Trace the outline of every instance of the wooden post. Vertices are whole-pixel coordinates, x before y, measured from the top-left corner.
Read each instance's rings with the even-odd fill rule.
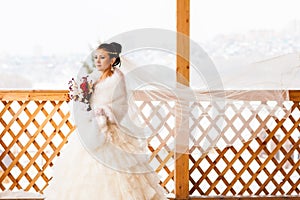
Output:
[[[185,81],[189,81],[189,65],[190,43],[189,37],[190,33],[190,13],[189,9],[190,5],[190,0],[177,0],[177,34],[178,32],[177,39],[177,73],[184,77],[187,80],[183,81],[180,77],[177,81],[182,82],[180,83],[188,85]]]
[[[190,23],[189,19],[190,15],[190,0],[177,0],[177,69],[176,67],[177,75],[177,82],[187,85],[189,85],[189,66],[190,44],[189,35],[190,29],[189,25]],[[176,200],[187,200],[189,197],[189,154],[184,153],[183,149],[188,149],[188,134],[182,132],[182,130],[188,130],[190,124],[180,124],[180,129],[178,128],[178,124],[180,120],[180,116],[176,115],[176,143],[175,166],[175,196]],[[182,144],[187,144],[187,146],[182,146]]]

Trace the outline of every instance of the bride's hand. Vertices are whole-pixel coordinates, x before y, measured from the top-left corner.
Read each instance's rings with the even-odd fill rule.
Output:
[[[99,116],[97,117],[101,116],[105,116],[109,122],[110,121],[112,123],[116,122],[115,121],[114,116],[110,108],[108,107],[99,107],[101,108],[96,108],[94,111],[96,117]]]

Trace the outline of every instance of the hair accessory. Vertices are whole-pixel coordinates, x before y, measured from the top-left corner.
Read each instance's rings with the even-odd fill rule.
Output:
[[[108,54],[118,55],[120,53],[116,52],[108,52]]]

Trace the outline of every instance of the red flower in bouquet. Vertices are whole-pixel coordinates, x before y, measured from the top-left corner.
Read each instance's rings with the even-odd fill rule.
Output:
[[[86,76],[81,78],[81,82],[78,84],[73,77],[68,83],[69,85],[69,93],[70,99],[84,103],[88,105],[87,111],[90,111],[91,109],[89,101],[94,89],[93,86],[92,80],[88,81],[88,76]],[[78,86],[79,84],[79,88]]]

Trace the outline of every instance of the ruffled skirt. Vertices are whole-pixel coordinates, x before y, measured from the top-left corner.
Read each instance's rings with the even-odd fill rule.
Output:
[[[114,147],[116,145],[102,145],[97,153],[103,155],[98,158],[96,158],[83,147],[78,135],[74,133],[69,140],[55,164],[53,176],[49,186],[45,189],[44,193],[47,200],[128,200],[162,200],[167,199],[165,195],[165,191],[159,184],[159,180],[157,175],[154,171],[146,170],[142,173],[131,173],[130,171],[114,169],[119,165],[121,169],[123,165],[127,165],[126,169],[133,168],[139,165],[137,159],[134,163],[135,156],[127,156],[119,153]],[[141,169],[150,168],[150,166],[143,166],[147,164],[143,164]],[[109,159],[113,161],[112,166],[109,162]],[[118,140],[111,139],[116,143]],[[103,163],[100,162],[103,157]]]

